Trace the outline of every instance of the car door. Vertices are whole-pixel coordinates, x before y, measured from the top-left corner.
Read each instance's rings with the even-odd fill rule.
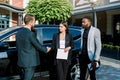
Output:
[[[19,72],[18,68],[19,69],[17,65],[17,53],[16,46],[16,42],[15,38],[16,32],[14,33],[14,32],[9,35],[7,35],[7,37],[0,42],[0,46],[1,44],[0,49],[0,60],[1,58],[0,62],[0,66],[1,68],[0,69],[3,69],[1,70],[0,71],[0,76],[4,76],[17,75]]]
[[[37,32],[37,38],[42,45],[46,47],[48,46],[51,47],[52,40],[54,33],[57,33],[58,32],[57,27],[38,27],[40,28],[36,28]],[[45,70],[45,66],[47,70],[48,69],[48,65],[51,63],[49,57],[50,59],[50,55],[52,59],[52,54],[51,56],[52,52],[51,54],[49,53],[46,54],[42,52],[39,52],[40,58],[40,67],[42,67],[43,66]]]
[[[57,33],[58,33],[58,27],[47,27],[42,29],[43,39],[43,43],[46,47],[47,46],[51,47],[52,39],[54,34]]]

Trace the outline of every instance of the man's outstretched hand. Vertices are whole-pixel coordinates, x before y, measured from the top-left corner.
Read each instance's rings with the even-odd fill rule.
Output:
[[[50,52],[51,48],[49,47],[47,47],[47,52]]]

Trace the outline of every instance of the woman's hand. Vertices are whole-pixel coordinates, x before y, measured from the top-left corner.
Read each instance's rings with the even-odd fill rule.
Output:
[[[68,52],[71,48],[72,47],[66,47],[64,50],[64,52]]]

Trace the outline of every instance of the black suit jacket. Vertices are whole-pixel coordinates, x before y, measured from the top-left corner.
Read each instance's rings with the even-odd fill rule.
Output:
[[[54,58],[56,60],[57,49],[60,47],[60,43],[59,45],[60,41],[59,43],[60,39],[60,33],[56,33],[55,35],[54,33],[52,45],[52,49],[54,52],[55,53]],[[73,48],[73,39],[71,34],[70,33],[66,33],[65,40],[65,48],[71,46],[69,47]],[[71,49],[68,54],[68,58],[67,61],[71,63],[72,49]]]
[[[40,44],[37,39],[35,33],[31,31],[27,28],[23,28],[23,29],[19,31],[16,35],[16,41],[18,53],[18,65],[21,67],[31,67],[39,65],[40,63],[39,55],[37,51],[40,50],[38,51],[42,51],[46,53],[47,51],[47,49]]]

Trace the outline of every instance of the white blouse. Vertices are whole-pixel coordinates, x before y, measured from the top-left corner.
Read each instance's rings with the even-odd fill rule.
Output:
[[[60,48],[65,48],[65,40],[60,40]]]

